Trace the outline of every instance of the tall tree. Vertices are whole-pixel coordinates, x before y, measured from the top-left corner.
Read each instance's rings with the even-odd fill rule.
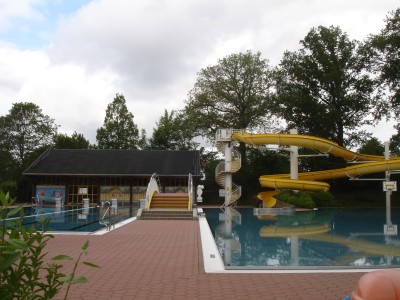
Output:
[[[23,103],[14,103],[8,114],[6,116],[0,117],[0,133],[2,150],[9,152],[18,166],[24,166],[26,162],[27,157],[39,149],[51,145],[54,137],[57,133],[58,126],[55,124],[53,119],[43,113],[40,107],[33,103],[27,102]]]
[[[133,120],[134,118],[133,114],[127,110],[125,97],[121,94],[116,94],[113,102],[108,105],[107,108],[103,126],[97,129],[96,140],[97,140],[98,148],[103,149],[137,149],[138,147],[139,132],[137,127]]]
[[[380,142],[377,138],[373,137],[370,139],[362,144],[358,151],[358,152],[362,154],[375,155],[383,156],[385,151],[385,147],[383,143]]]
[[[140,137],[138,141],[138,149],[143,150],[145,150],[149,148],[149,146],[146,131],[145,129],[141,129],[141,132]]]
[[[195,133],[213,139],[217,129],[224,128],[235,128],[240,129],[244,128],[265,130],[271,123],[271,114],[269,109],[272,104],[273,86],[272,70],[267,60],[261,58],[261,52],[253,54],[250,50],[245,53],[233,54],[219,60],[217,64],[203,69],[198,73],[198,77],[193,89],[189,93],[188,98],[185,104],[184,113],[189,121],[192,129]]]
[[[194,134],[206,137],[210,140],[214,139],[217,129],[228,128],[255,130],[263,132],[271,130],[274,118],[270,110],[274,102],[273,72],[267,60],[261,58],[261,52],[254,53],[248,51],[243,53],[229,55],[219,60],[217,64],[203,69],[198,73],[198,77],[193,89],[189,93],[183,112],[186,116],[187,124]],[[243,163],[238,181],[242,186],[243,199],[247,198],[248,194],[244,178],[252,171],[247,167],[246,153],[247,149],[245,143],[240,143],[239,150],[241,154]]]
[[[373,89],[373,82],[364,71],[358,53],[358,42],[349,40],[347,35],[338,27],[320,27],[312,29],[300,43],[303,47],[295,52],[285,52],[277,73],[277,90],[280,115],[287,121],[289,128],[297,128],[303,133],[317,135],[334,141],[343,146],[354,146],[354,137],[360,138],[363,134],[351,135],[353,131],[363,125],[372,123],[367,117],[371,110],[372,103],[371,96]]]
[[[369,36],[363,48],[363,58],[368,62],[369,69],[376,77],[376,82],[379,89],[380,103],[377,112],[378,118],[381,114],[385,114],[389,117],[393,112],[397,119],[400,119],[400,32],[400,7],[396,11],[392,11],[387,17],[385,26],[379,34]]]
[[[169,114],[167,110],[165,110],[164,115],[160,117],[159,121],[157,123],[157,127],[153,128],[153,132],[152,136],[150,140],[150,149],[169,150],[190,150],[196,148],[196,143],[193,142],[191,132],[185,124],[183,117],[172,110]]]
[[[90,145],[89,140],[86,139],[83,135],[84,134],[79,134],[76,132],[74,132],[71,137],[66,134],[57,134],[54,139],[54,148],[59,149],[89,149]]]

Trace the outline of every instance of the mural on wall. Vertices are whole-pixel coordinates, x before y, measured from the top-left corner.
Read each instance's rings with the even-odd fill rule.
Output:
[[[65,201],[65,186],[36,186],[36,197],[41,203],[46,202],[55,202],[56,198],[60,198],[62,203],[66,202]]]
[[[120,200],[130,200],[130,187],[128,186],[101,186],[100,189],[100,200],[111,200],[115,199]]]

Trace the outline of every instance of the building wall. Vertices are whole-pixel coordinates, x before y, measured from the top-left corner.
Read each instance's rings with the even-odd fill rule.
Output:
[[[32,179],[32,197],[45,203],[50,205],[55,204],[56,198],[60,198],[64,204],[79,205],[83,205],[83,199],[88,198],[91,205],[100,205],[101,201],[107,201],[117,199],[120,205],[130,205],[134,202],[145,198],[147,187],[150,177],[103,177],[87,176],[38,176],[30,179]],[[159,181],[162,191],[171,193],[178,192],[188,192],[188,180],[187,176],[160,176]],[[194,178],[196,186],[199,179]]]

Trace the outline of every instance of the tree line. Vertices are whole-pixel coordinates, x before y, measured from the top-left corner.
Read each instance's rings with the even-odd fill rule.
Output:
[[[286,132],[295,127],[302,134],[313,135],[329,139],[345,147],[366,151],[370,154],[383,154],[383,144],[361,127],[365,125],[374,125],[383,120],[395,120],[397,132],[391,139],[391,151],[396,155],[400,151],[400,8],[386,15],[384,28],[377,34],[371,34],[363,41],[351,40],[348,35],[336,26],[312,28],[300,42],[300,48],[295,51],[285,51],[279,64],[273,67],[259,52],[248,51],[229,55],[221,59],[215,64],[200,70],[193,88],[189,91],[182,110],[165,111],[156,124],[151,137],[147,138],[145,130],[139,130],[134,121],[134,116],[127,108],[124,95],[119,93],[107,107],[103,124],[96,132],[96,144],[92,145],[82,134],[75,132],[70,136],[58,132],[58,126],[50,116],[44,115],[40,107],[30,102],[14,103],[8,114],[0,117],[0,181],[3,188],[21,180],[21,172],[47,148],[72,149],[138,149],[189,150],[199,148],[196,138],[203,138],[213,142],[217,128],[245,128],[251,132]],[[260,174],[288,171],[286,154],[262,150],[244,145],[239,145],[245,167],[236,178],[251,189]],[[345,164],[337,159],[316,159],[310,158],[301,162],[300,169],[321,169]],[[217,158],[214,152],[201,149],[203,160],[207,162],[206,177],[212,179]]]

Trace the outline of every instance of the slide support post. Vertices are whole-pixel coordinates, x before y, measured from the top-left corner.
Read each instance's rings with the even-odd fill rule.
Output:
[[[298,146],[290,146],[290,179],[294,180],[298,180]],[[298,133],[297,129],[291,129],[290,132],[290,134],[298,134]]]
[[[231,197],[232,189],[232,175],[231,171],[232,157],[232,143],[230,142],[225,142],[225,193],[225,205],[226,207],[229,203]]]
[[[386,192],[386,225],[390,226],[392,225],[391,216],[391,197],[392,191],[388,190]],[[385,148],[385,160],[389,160],[390,158],[389,146],[389,142],[387,140],[384,144]],[[390,172],[388,171],[385,172],[386,181],[390,181]]]

